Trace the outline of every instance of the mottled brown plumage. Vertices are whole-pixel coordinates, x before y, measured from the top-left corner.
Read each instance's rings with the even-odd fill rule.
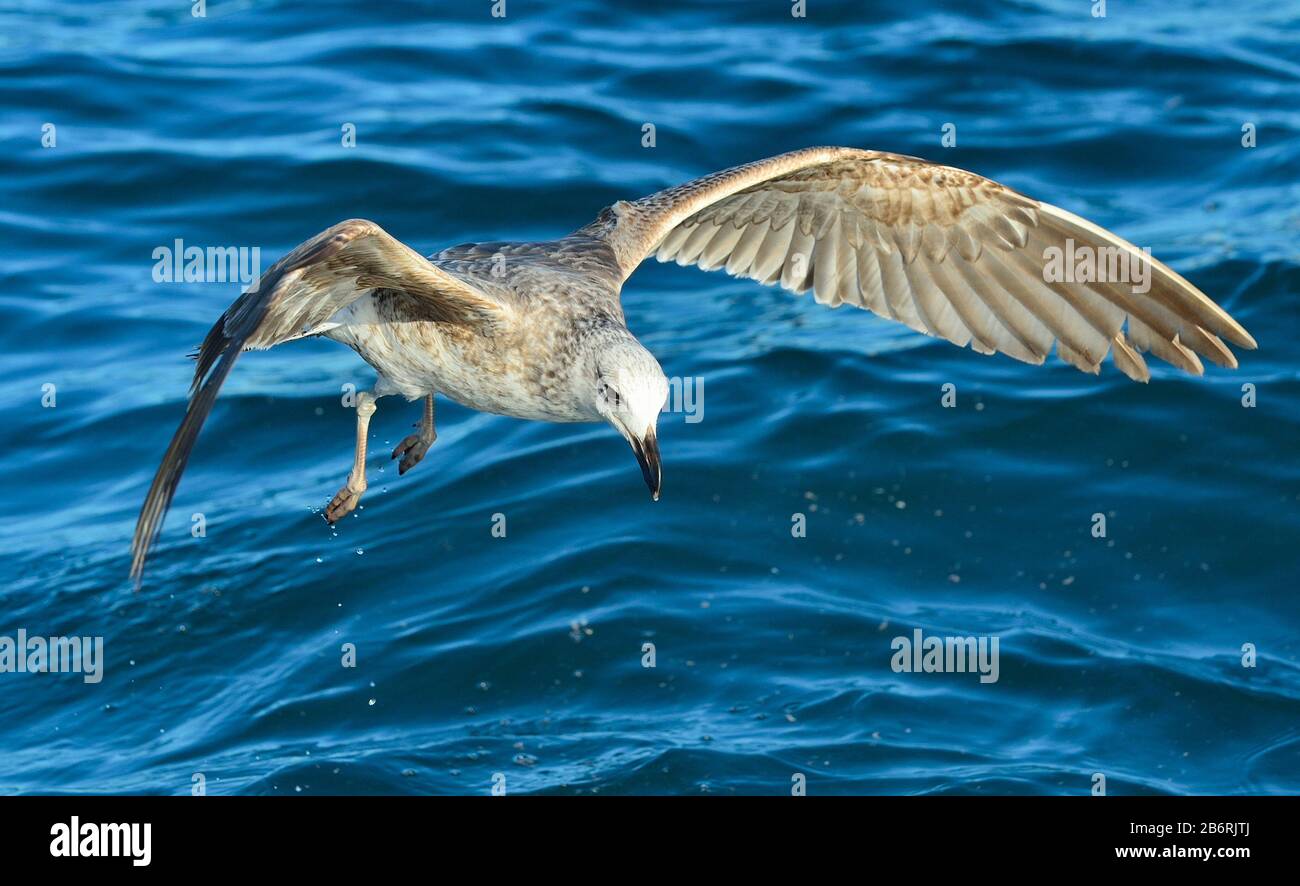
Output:
[[[144,501],[133,542],[132,574],[137,580],[203,422],[239,353],[314,335],[330,337],[355,349],[379,374],[377,385],[358,400],[358,446],[352,474],[326,512],[332,522],[353,509],[365,488],[365,438],[375,399],[390,394],[427,399],[426,422],[394,452],[406,469],[421,459],[434,437],[432,397],[438,392],[474,409],[546,421],[608,421],[630,442],[655,497],[660,483],[655,421],[668,389],[658,364],[627,330],[619,299],[622,283],[648,255],[782,286],[833,307],[848,303],[974,350],[1041,364],[1053,348],[1064,362],[1094,374],[1108,353],[1121,371],[1138,381],[1150,380],[1144,351],[1195,375],[1203,372],[1199,356],[1232,368],[1237,361],[1223,340],[1251,349],[1256,342],[1239,324],[1181,276],[1127,242],[1077,216],[965,171],[895,154],[836,147],[808,148],[725,170],[632,202],[619,201],[575,233],[552,242],[465,244],[423,258],[368,220],[343,221],[289,253],[222,315],[200,346],[190,404]],[[1149,275],[1149,289],[1113,280],[1050,280],[1047,255],[1073,245],[1094,249]]]

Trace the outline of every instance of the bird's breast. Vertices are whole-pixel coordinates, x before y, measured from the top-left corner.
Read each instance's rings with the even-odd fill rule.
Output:
[[[424,320],[398,320],[389,315],[388,307],[371,297],[363,297],[331,318],[332,327],[324,335],[352,347],[395,391],[412,400],[438,392],[471,409],[534,420],[577,422],[597,419],[574,392],[573,355],[534,329],[507,326],[487,335],[459,326]]]

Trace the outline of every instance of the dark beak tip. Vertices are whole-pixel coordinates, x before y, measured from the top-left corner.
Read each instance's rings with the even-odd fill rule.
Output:
[[[642,472],[646,485],[651,493],[652,501],[658,502],[660,496],[661,472],[659,448],[655,437],[652,432],[643,439],[632,437],[628,438]]]

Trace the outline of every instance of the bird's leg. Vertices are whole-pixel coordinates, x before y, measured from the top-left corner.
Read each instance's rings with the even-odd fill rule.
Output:
[[[370,392],[361,392],[357,394],[356,407],[357,420],[356,431],[356,444],[353,468],[346,483],[332,499],[325,512],[325,518],[332,525],[356,508],[362,495],[367,488],[365,469],[369,420],[376,410],[376,397]]]
[[[416,425],[420,432],[408,436],[401,441],[392,453],[392,458],[402,457],[399,466],[399,475],[403,474],[422,460],[437,436],[434,424],[434,394],[430,394],[426,397],[423,421]]]

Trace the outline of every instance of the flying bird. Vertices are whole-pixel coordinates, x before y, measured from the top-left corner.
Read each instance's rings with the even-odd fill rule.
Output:
[[[330,524],[354,510],[366,489],[367,428],[379,398],[395,394],[424,402],[423,420],[392,452],[402,474],[421,461],[435,440],[434,401],[438,393],[475,410],[552,422],[607,421],[629,443],[654,500],[661,494],[661,461],[655,426],[669,389],[659,363],[628,329],[620,302],[622,284],[648,256],[780,286],[834,308],[847,303],[972,350],[1041,365],[1050,352],[1082,371],[1096,374],[1107,353],[1119,371],[1142,383],[1151,377],[1143,352],[1199,376],[1203,358],[1233,369],[1238,363],[1225,342],[1252,350],[1257,344],[1242,326],[1183,277],[1132,244],[1082,218],[970,172],[903,155],[840,147],[802,149],[714,173],[634,201],[617,201],[585,226],[555,241],[466,243],[423,257],[371,221],[353,219],[327,229],[280,259],[215,322],[199,348],[188,406],[144,500],[133,538],[131,575],[137,584],[203,423],[240,353],[317,335],[352,347],[379,375],[372,390],[357,394],[355,457],[349,477],[324,511]],[[1074,258],[1096,256],[1092,271],[1074,272]]]

